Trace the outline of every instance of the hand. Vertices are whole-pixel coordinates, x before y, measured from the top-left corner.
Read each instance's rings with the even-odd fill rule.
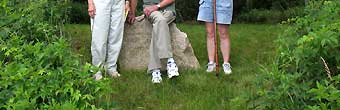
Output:
[[[130,11],[129,11],[128,15],[127,20],[129,23],[133,24],[136,20],[135,14]]]
[[[153,5],[151,6],[145,7],[144,9],[144,13],[147,17],[151,15],[151,13],[158,10],[160,8],[155,5]]]
[[[125,3],[125,12],[131,11],[130,10],[130,3],[131,2],[127,1]]]
[[[94,5],[95,4],[89,4],[88,7],[88,13],[91,18],[95,18],[94,17],[96,14],[96,9]]]

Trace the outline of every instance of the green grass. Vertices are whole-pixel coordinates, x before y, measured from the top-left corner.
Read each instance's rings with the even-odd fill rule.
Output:
[[[261,75],[260,71],[261,65],[267,65],[272,61],[275,51],[274,41],[283,29],[281,26],[273,25],[233,24],[230,29],[232,42],[231,61],[233,68],[233,74],[228,76],[224,75],[220,75],[217,79],[214,74],[205,73],[205,64],[207,64],[206,39],[204,25],[190,24],[178,24],[178,26],[182,31],[187,33],[194,49],[196,55],[201,65],[202,69],[198,70],[180,70],[181,76],[178,78],[173,80],[169,80],[164,77],[162,84],[155,85],[151,83],[151,76],[147,75],[144,71],[121,71],[122,77],[118,79],[114,79],[112,86],[113,90],[111,95],[106,96],[103,100],[116,108],[114,109],[143,110],[221,110],[250,109],[255,103],[248,100],[255,97],[254,95],[256,92],[254,81],[258,75]],[[67,25],[66,28],[67,32],[71,36],[72,46],[77,53],[81,54],[84,61],[89,62],[91,58],[90,49],[91,41],[89,25]],[[221,58],[219,62],[223,62]]]

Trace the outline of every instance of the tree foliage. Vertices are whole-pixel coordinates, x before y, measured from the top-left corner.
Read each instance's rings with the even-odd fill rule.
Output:
[[[301,14],[299,9],[295,7],[304,7],[304,0],[233,0],[234,6],[234,17],[235,21],[240,22],[252,22],[250,23],[259,22],[263,22],[268,23],[273,22],[277,23],[297,15],[297,14]],[[198,12],[199,6],[198,0],[176,0],[177,21],[189,21],[196,20]],[[72,23],[89,23],[89,18],[86,11],[87,5],[87,0],[70,0],[73,2],[70,4],[71,8],[69,15]],[[141,15],[143,10],[142,7],[142,0],[139,0],[137,15]],[[265,10],[259,12],[254,15],[252,12],[255,10]],[[250,19],[253,17],[257,17],[258,15],[260,19]],[[267,12],[271,13],[264,16],[261,16],[261,14],[265,14]],[[275,19],[271,21],[262,20],[263,19],[270,19],[268,20]],[[293,10],[298,9],[297,12]],[[278,12],[280,14],[275,14]]]

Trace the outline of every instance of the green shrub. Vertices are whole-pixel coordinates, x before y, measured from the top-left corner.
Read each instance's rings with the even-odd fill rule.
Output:
[[[249,12],[238,15],[237,21],[239,22],[254,23],[277,23],[282,20],[281,19],[282,13],[280,11],[274,10],[264,10],[254,9],[250,11]]]
[[[237,22],[254,23],[279,23],[282,21],[284,21],[290,18],[294,18],[295,17],[303,14],[303,8],[301,7],[295,7],[285,10],[282,11],[278,10],[258,9],[253,9],[248,12],[245,13],[241,13],[239,16],[238,14],[236,20]]]
[[[176,8],[177,16],[176,20],[177,22],[188,21],[196,20],[198,11],[198,1],[194,0],[187,0],[185,1],[176,1]],[[87,12],[87,7],[88,9],[86,2],[82,1],[74,1],[69,4],[70,9],[68,15],[70,19],[70,23],[77,24],[88,24],[90,23],[89,19],[90,19]],[[142,15],[143,13],[143,2],[139,0],[136,11],[136,16]]]
[[[90,24],[90,17],[89,17],[87,9],[88,9],[87,1],[75,1],[73,0],[73,1],[69,3],[68,7],[69,9],[67,13],[67,16],[70,18],[69,23],[74,24]],[[142,1],[139,1],[138,4],[136,11],[136,16],[142,15],[143,13]]]
[[[272,68],[264,69],[264,77],[258,78],[259,94],[261,102],[256,108],[269,109],[312,109],[317,110],[321,109],[323,110],[330,109],[335,110],[340,108],[339,102],[340,102],[339,70],[337,68],[340,62],[340,52],[339,48],[340,34],[340,1],[336,0],[331,0],[327,1],[310,1],[309,5],[306,9],[305,15],[297,18],[289,19],[286,23],[293,25],[284,31],[277,41],[278,47],[278,54],[277,61],[273,64]]]
[[[64,39],[64,35],[62,31],[63,23],[65,23],[67,8],[62,8],[68,5],[67,0],[32,0],[28,1],[14,0],[2,0],[0,3],[0,16],[0,32],[0,109],[95,109],[102,106],[94,103],[101,97],[108,94],[111,91],[109,87],[111,85],[109,80],[95,82],[91,77],[91,71],[97,70],[89,64],[82,64],[76,54],[72,53],[68,41]]]
[[[289,19],[294,18],[299,16],[303,16],[304,12],[304,7],[294,7],[290,8],[286,10],[285,9],[282,13],[283,18],[282,16],[280,23],[282,21],[287,21]]]
[[[198,12],[199,4],[199,0],[177,0],[176,3],[177,22],[186,21],[192,21],[192,20],[196,21]]]
[[[80,2],[71,2],[70,5],[70,9],[68,15],[70,19],[70,23],[77,24],[89,24],[90,22],[90,18],[88,14],[88,10],[87,12],[88,7],[87,4]]]
[[[335,1],[326,1],[321,3],[315,1],[314,5],[310,5],[305,13],[309,13],[305,16],[300,18],[287,20],[289,22],[293,22],[296,24],[294,26],[286,30],[280,37],[278,41],[279,46],[278,48],[280,53],[278,59],[279,64],[279,68],[290,73],[292,72],[307,73],[303,76],[308,79],[319,79],[320,75],[325,76],[325,74],[321,74],[316,76],[315,77],[316,73],[324,73],[323,66],[324,66],[320,58],[321,57],[325,58],[333,72],[337,73],[337,65],[339,65],[340,57],[338,55],[340,51],[338,50],[339,44],[339,37],[340,33],[338,32],[340,24],[339,23],[339,8],[337,7],[339,2]]]

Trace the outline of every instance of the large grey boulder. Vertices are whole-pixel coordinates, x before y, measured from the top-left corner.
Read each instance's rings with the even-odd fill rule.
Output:
[[[125,29],[122,48],[119,59],[119,64],[121,69],[128,70],[143,70],[147,69],[149,58],[149,48],[151,40],[151,36],[152,26],[148,20],[145,20],[140,17],[136,19],[139,20],[132,25],[130,24],[125,24]],[[172,45],[174,57],[175,60],[180,69],[198,69],[200,66],[198,61],[194,54],[193,49],[190,43],[186,33],[182,32],[177,28],[175,22],[169,25],[172,36]],[[162,61],[162,66],[165,67],[165,61]]]

